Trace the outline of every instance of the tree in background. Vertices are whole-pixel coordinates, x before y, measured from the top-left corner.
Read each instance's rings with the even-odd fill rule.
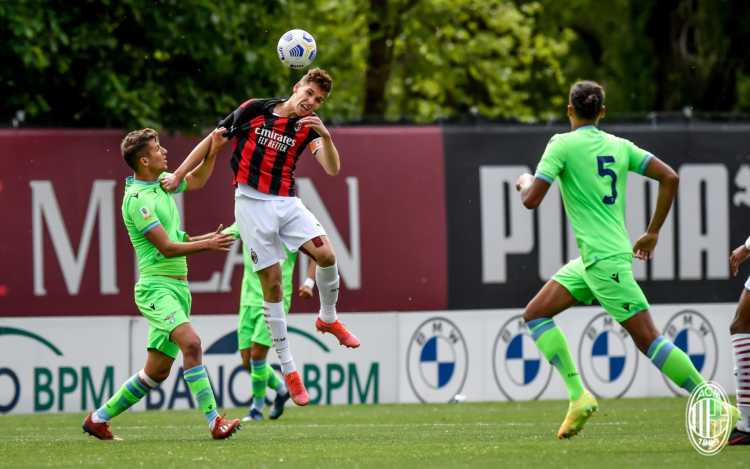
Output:
[[[266,95],[278,92],[285,84],[287,76],[275,56],[275,41],[280,35],[277,18],[284,16],[283,4],[272,2],[248,2],[241,0],[166,0],[158,3],[140,0],[70,2],[62,0],[0,2],[0,33],[4,46],[0,51],[3,66],[0,70],[0,118],[5,122],[23,117],[27,125],[94,127],[164,127],[170,129],[196,130],[215,121],[249,94]]]
[[[581,78],[596,79],[608,86],[608,107],[617,114],[640,113],[647,111],[681,111],[685,109],[712,112],[750,111],[750,50],[745,46],[750,38],[750,2],[739,0],[616,0],[605,2],[586,0],[534,0],[542,3],[545,12],[540,27],[550,35],[566,29],[574,33],[570,54],[563,60],[564,72],[571,81]]]
[[[335,82],[330,101],[321,111],[321,116],[332,123],[389,121],[427,123],[473,119],[537,121],[563,117],[568,85],[577,78],[594,78],[609,86],[608,105],[615,113],[680,110],[687,106],[706,111],[750,111],[750,49],[744,47],[750,40],[750,2],[739,0],[565,0],[311,0],[304,2],[289,0],[90,0],[82,3],[59,0],[0,0],[0,34],[4,47],[0,49],[0,120],[25,126],[130,127],[148,126],[194,132],[211,124],[247,97],[285,95],[302,73],[289,71],[276,60],[275,44],[284,30],[304,28],[315,36],[320,51],[315,64],[332,72]]]
[[[295,24],[311,32],[317,39],[319,50],[317,63],[332,72],[335,80],[332,99],[326,107],[329,115],[339,120],[434,122],[446,119],[476,118],[533,121],[559,115],[567,85],[561,65],[568,50],[567,45],[573,36],[566,30],[552,36],[540,32],[537,22],[542,11],[539,4],[533,3],[519,7],[509,0],[352,0],[347,1],[319,0],[311,3],[290,3],[290,16]]]

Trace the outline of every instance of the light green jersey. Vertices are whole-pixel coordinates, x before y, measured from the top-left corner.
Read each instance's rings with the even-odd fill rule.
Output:
[[[158,250],[144,235],[160,224],[166,232],[170,240],[177,242],[182,242],[186,240],[186,233],[180,230],[181,221],[176,204],[171,193],[165,192],[161,187],[159,181],[170,173],[165,172],[155,181],[142,181],[129,176],[126,180],[124,196],[122,206],[122,217],[132,244],[135,249],[140,277],[158,275],[187,276],[187,262],[184,256],[179,257],[165,258]],[[185,190],[187,185],[184,179],[176,192],[181,192]]]
[[[620,254],[633,253],[625,222],[627,177],[629,171],[644,173],[653,155],[625,139],[614,136],[589,125],[570,132],[554,135],[550,140],[536,170],[536,177],[551,183],[558,178],[566,213],[575,234],[578,247],[586,268],[603,258]]]
[[[262,288],[257,273],[253,271],[253,263],[249,251],[243,243],[244,271],[241,292],[240,306],[247,306],[262,307],[264,302]],[[298,253],[290,251],[284,245],[284,249],[287,257],[281,264],[282,274],[282,281],[283,303],[284,311],[288,313],[291,303],[294,268]],[[241,239],[238,227],[235,223],[223,230],[223,233],[229,234],[237,239]]]

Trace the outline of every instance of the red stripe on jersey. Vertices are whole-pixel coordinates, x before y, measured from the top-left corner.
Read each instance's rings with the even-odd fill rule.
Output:
[[[257,190],[264,193],[270,193],[270,187],[272,179],[273,179],[272,170],[274,162],[279,152],[278,147],[274,148],[267,148],[260,166],[260,171]],[[279,135],[284,135],[289,119],[285,117],[280,117],[276,119],[272,128],[273,132]],[[273,147],[273,143],[278,144],[278,142],[269,142]]]
[[[310,132],[310,127],[301,127],[295,134],[295,143],[293,152],[289,152],[282,168],[282,180],[279,193],[287,196],[294,195],[294,172],[299,155],[304,151],[303,145]]]
[[[739,347],[746,346],[750,345],[750,339],[741,339],[743,340],[733,341],[733,344],[732,342],[733,347]]]
[[[746,358],[741,358],[736,361],[738,362],[746,362],[750,361],[750,357],[744,357]]]
[[[242,149],[241,159],[235,179],[235,183],[247,184],[251,169],[250,166],[250,161],[257,144],[257,135],[254,130],[257,127],[262,127],[265,120],[265,116],[259,116],[251,120],[251,125],[247,132],[247,141]]]
[[[738,348],[734,350],[734,354],[737,355],[750,352],[750,346],[747,347],[739,348]]]

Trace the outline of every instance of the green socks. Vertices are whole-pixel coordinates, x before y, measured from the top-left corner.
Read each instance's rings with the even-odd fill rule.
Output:
[[[214,422],[218,415],[217,407],[214,396],[205,366],[201,364],[194,367],[183,372],[184,379],[188,386],[200,409],[206,418],[209,424],[209,428],[213,429]]]
[[[703,383],[704,379],[696,369],[687,354],[673,344],[662,336],[658,336],[648,349],[647,354],[656,367],[674,383],[688,392],[690,392],[697,386]]]
[[[251,363],[251,374],[252,392],[253,398],[252,403],[252,407],[261,412],[265,403],[266,388],[269,377],[269,373],[273,374],[269,366],[267,365],[265,360],[253,360]]]
[[[152,388],[159,384],[146,376],[142,369],[140,372],[130,377],[112,397],[100,408],[95,412],[92,418],[97,423],[108,421],[117,416],[140,401],[148,392]],[[143,374],[143,380],[138,376]]]
[[[531,321],[527,321],[527,325],[538,348],[549,362],[558,370],[566,385],[568,392],[569,400],[574,401],[580,397],[583,391],[583,386],[575,364],[570,353],[566,339],[561,330],[557,327],[552,319],[548,318],[542,318]]]
[[[271,366],[267,364],[265,360],[253,360],[251,363],[251,372],[252,392],[253,398],[252,405],[257,411],[262,411],[265,402],[266,390],[266,386],[274,390],[279,394],[286,395],[288,391],[285,384],[276,374]]]
[[[268,377],[267,382],[268,387],[282,394],[286,394],[286,387],[282,380],[276,375],[273,369],[270,365],[267,365],[267,373]]]

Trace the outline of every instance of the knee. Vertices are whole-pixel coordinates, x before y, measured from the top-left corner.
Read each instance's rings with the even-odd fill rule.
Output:
[[[539,311],[530,304],[528,304],[524,310],[522,316],[523,320],[527,323],[534,320],[544,317]]]
[[[266,288],[266,291],[270,298],[265,298],[266,300],[270,300],[274,301],[282,299],[282,289],[280,280],[278,281],[269,283]]]
[[[735,334],[750,333],[750,320],[745,320],[738,314],[731,323],[729,330],[731,335]]]
[[[196,335],[184,341],[181,345],[181,351],[184,357],[197,360],[200,360],[202,354],[201,343],[201,339]]]
[[[265,360],[267,356],[267,349],[253,349],[252,352],[251,356],[252,360],[256,361],[261,360]]]
[[[165,368],[167,369],[153,370],[147,374],[149,378],[158,383],[164,382],[168,376],[170,372],[170,368]]]
[[[328,267],[334,265],[336,262],[336,258],[333,250],[329,248],[318,254],[316,261],[320,267]]]

